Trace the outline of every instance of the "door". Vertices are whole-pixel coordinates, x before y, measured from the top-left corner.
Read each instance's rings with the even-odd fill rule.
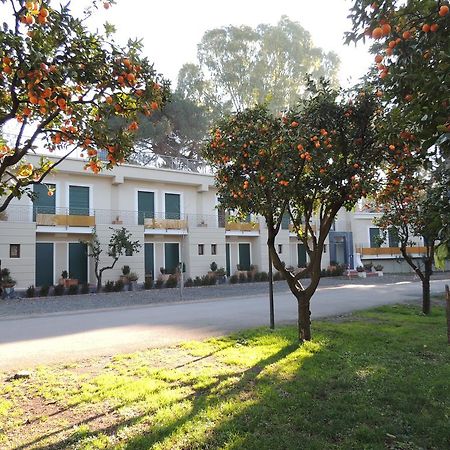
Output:
[[[297,246],[297,261],[298,267],[306,267],[307,265],[307,260],[306,256],[307,254],[305,246],[306,245],[302,243],[298,243]]]
[[[231,267],[230,248],[230,244],[227,243],[226,246],[226,275],[229,276],[231,275]]]
[[[240,243],[239,246],[239,260],[240,270],[242,270],[246,271],[250,270],[251,261],[250,254],[250,244],[248,243]]]
[[[177,220],[181,218],[180,194],[170,194],[166,193],[165,196],[165,218],[168,219],[175,219]]]
[[[146,218],[155,218],[154,205],[154,192],[148,192],[138,191],[138,224],[143,225]]]
[[[165,243],[165,265],[166,273],[174,273],[178,265],[180,260],[179,255],[179,243]]]
[[[35,195],[33,201],[33,221],[36,221],[36,214],[55,214],[56,210],[55,203],[55,195],[56,193],[54,184],[37,184],[33,186],[33,191]],[[49,195],[50,190],[53,190],[53,195]]]
[[[155,277],[154,270],[154,244],[152,243],[145,243],[144,249],[145,269],[145,275],[151,275],[153,279]]]
[[[77,186],[69,186],[69,215],[77,215],[88,216],[90,207],[89,200],[89,187]]]
[[[87,283],[88,276],[87,249],[87,245],[82,243],[69,243],[69,274],[70,278],[78,279],[79,283]]]
[[[35,286],[50,286],[54,284],[54,243],[36,243],[35,267],[36,269]]]

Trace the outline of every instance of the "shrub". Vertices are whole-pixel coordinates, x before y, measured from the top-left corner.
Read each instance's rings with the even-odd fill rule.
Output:
[[[103,291],[106,292],[113,292],[114,288],[114,282],[109,280],[104,284]]]
[[[267,282],[269,279],[268,273],[263,271],[264,272],[260,272],[260,281],[263,282]]]
[[[157,289],[161,289],[163,287],[164,283],[164,281],[160,278],[158,278],[155,283],[155,288]]]
[[[134,272],[130,272],[128,275],[128,280],[131,282],[137,281],[139,278],[139,276]]]
[[[59,285],[59,284],[54,286],[54,295],[57,296],[61,296],[65,293],[65,289],[64,285]]]
[[[381,264],[379,264],[374,267],[376,271],[383,271],[383,267],[384,268]]]
[[[63,270],[61,274],[61,278],[66,279],[68,278],[68,274],[67,270]]]
[[[187,287],[192,287],[194,284],[193,280],[191,279],[193,278],[189,278],[185,281],[184,286]]]
[[[113,290],[115,292],[121,292],[123,290],[124,286],[124,285],[123,281],[119,279],[114,283]]]
[[[369,272],[372,271],[373,263],[371,262],[367,263],[365,263],[363,267],[364,267],[364,270]]]
[[[248,280],[248,278],[246,273],[240,273],[238,277],[238,282],[241,283],[246,283]]]
[[[330,272],[330,276],[341,276],[343,275],[345,270],[345,266],[343,265],[337,264],[334,269],[331,269]]]
[[[235,284],[238,283],[239,280],[237,275],[231,275],[229,279],[231,284]]]
[[[261,280],[261,274],[260,272],[256,272],[253,277],[253,281],[258,282],[262,281]]]
[[[247,282],[249,282],[256,281],[254,280],[256,272],[251,271],[247,271]]]
[[[89,294],[90,291],[88,283],[83,283],[85,284],[82,284],[80,293],[83,294]]]
[[[284,276],[283,275],[280,271],[276,271],[273,276],[273,280],[275,281],[279,281],[284,280]]]
[[[130,267],[128,265],[124,265],[121,270],[122,270],[122,274],[125,276],[128,276],[126,275],[130,274]]]
[[[26,296],[27,298],[31,298],[36,296],[36,290],[34,285],[32,285],[28,287],[26,291]]]
[[[357,272],[364,272],[365,270],[363,266],[359,266],[356,268]]]
[[[202,279],[198,276],[194,278],[193,285],[197,287],[200,286],[202,286]]]
[[[144,284],[144,288],[145,290],[149,290],[153,288],[154,282],[152,278],[146,278]]]
[[[213,261],[210,265],[210,267],[211,271],[216,272],[218,268],[217,263]]]
[[[74,295],[78,294],[79,288],[79,286],[74,284],[73,284],[69,286],[68,290],[68,294],[70,295]]]
[[[173,288],[177,287],[178,281],[176,276],[171,275],[167,280],[165,286],[168,288]]]
[[[50,288],[48,285],[43,285],[45,286],[41,286],[39,293],[39,295],[40,297],[44,297],[48,296]]]

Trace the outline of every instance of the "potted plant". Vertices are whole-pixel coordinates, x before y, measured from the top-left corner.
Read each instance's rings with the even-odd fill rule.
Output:
[[[225,268],[221,267],[222,268],[217,269],[216,274],[217,279],[219,284],[223,284],[225,283],[227,278]]]
[[[129,290],[131,291],[135,291],[137,288],[137,281],[139,278],[139,276],[134,272],[129,272],[128,276]]]
[[[14,296],[14,286],[16,285],[16,281],[10,276],[10,270],[6,268],[5,268],[1,270],[1,286],[3,291],[2,294],[3,299],[7,299],[15,297]]]
[[[373,263],[371,262],[367,263],[365,263],[364,266],[364,270],[367,272],[372,272],[373,267]]]
[[[380,264],[379,264],[374,267],[374,268],[378,275],[379,276],[383,276],[383,266]]]
[[[210,265],[210,271],[208,271],[208,277],[212,278],[216,278],[216,272],[218,268],[217,264],[214,260]]]
[[[70,278],[68,273],[66,269],[61,272],[61,276],[59,280],[59,284],[67,288],[71,286],[75,286],[78,285],[78,279],[72,278]]]
[[[120,280],[124,283],[122,284],[128,284],[129,282],[130,267],[128,265],[124,265],[121,270],[122,270],[122,275],[120,276]]]
[[[366,278],[367,275],[366,274],[365,268],[362,266],[358,266],[356,269],[358,273],[358,277],[362,278]]]

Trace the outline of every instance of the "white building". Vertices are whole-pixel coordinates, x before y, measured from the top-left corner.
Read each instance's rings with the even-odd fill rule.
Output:
[[[197,163],[168,158],[164,167],[145,167],[126,165],[96,174],[83,170],[84,162],[79,159],[68,159],[58,166],[58,171],[45,179],[46,185],[34,185],[36,197],[33,203],[28,197],[13,201],[6,211],[0,214],[0,256],[2,268],[9,268],[18,288],[56,284],[64,269],[81,283],[96,283],[92,264],[82,241],[87,239],[95,226],[100,240],[105,246],[103,264],[112,261],[106,255],[106,247],[113,228],[126,227],[142,245],[140,252],[122,257],[114,269],[104,273],[104,281],[118,279],[123,265],[127,265],[139,275],[139,281],[144,281],[146,274],[158,278],[161,267],[171,272],[180,261],[185,263],[186,278],[206,275],[213,260],[231,276],[239,267],[248,271],[253,264],[260,271],[268,271],[267,232],[263,218],[250,216],[246,222],[232,222],[218,209],[213,175]],[[399,250],[393,242],[377,249],[374,241],[375,231],[372,212],[344,212],[338,216],[326,246],[322,267],[327,268],[332,261],[355,267],[357,249],[363,261],[381,262],[388,272],[410,271],[406,263],[398,264]],[[281,259],[293,267],[306,265],[306,253],[287,223],[283,223],[276,243]],[[54,195],[48,196],[48,187],[54,188]],[[420,241],[414,255],[420,257]],[[37,164],[37,157],[30,156],[29,161]]]

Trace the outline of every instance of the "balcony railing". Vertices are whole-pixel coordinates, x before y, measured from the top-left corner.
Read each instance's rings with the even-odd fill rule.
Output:
[[[361,254],[361,256],[397,256],[401,254],[399,247],[366,247],[356,246],[356,252]],[[426,247],[420,246],[414,246],[410,247],[407,247],[407,254],[422,254],[426,253]]]
[[[76,227],[92,227],[96,225],[95,217],[93,211],[85,208],[80,208],[50,207],[32,207],[33,221],[35,221],[37,226]]]
[[[244,232],[259,231],[260,229],[260,224],[257,222],[252,221],[250,222],[240,222],[228,221],[225,225],[225,230],[228,231],[239,231]]]

